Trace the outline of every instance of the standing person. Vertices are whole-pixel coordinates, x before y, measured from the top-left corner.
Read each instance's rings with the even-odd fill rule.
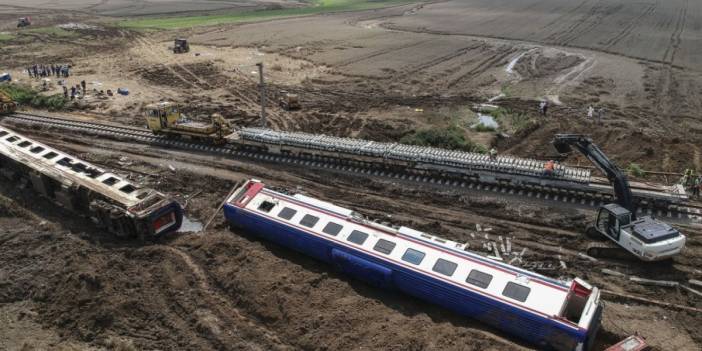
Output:
[[[71,89],[71,100],[75,100],[76,90],[75,86],[72,86]]]
[[[68,89],[64,84],[63,86],[63,90],[64,98],[67,99],[68,97]]]
[[[86,93],[86,84],[85,80],[83,80],[80,82],[81,88],[82,86],[83,95],[87,94]]]
[[[700,192],[700,188],[702,185],[702,175],[695,177],[694,186],[693,184],[692,194],[694,198],[699,198]]]
[[[587,110],[587,118],[588,120],[592,120],[594,115],[595,109],[590,105]]]
[[[27,73],[30,78],[32,78],[32,76],[31,67],[27,67]]]
[[[597,115],[598,119],[598,123],[600,123],[601,124],[605,116],[605,108],[603,107],[601,107],[598,111]]]
[[[490,160],[495,161],[497,160],[497,150],[495,148],[491,148],[489,152],[489,154]]]
[[[555,168],[555,162],[552,160],[548,160],[544,165],[544,174],[547,176],[552,176]]]
[[[541,100],[543,101],[540,101],[539,106],[539,114],[544,115],[545,101]]]
[[[549,107],[549,105],[548,101],[544,101],[543,113],[544,117],[547,117],[547,111]]]

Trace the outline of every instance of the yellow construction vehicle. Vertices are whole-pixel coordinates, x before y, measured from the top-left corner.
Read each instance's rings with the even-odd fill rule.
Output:
[[[9,95],[4,92],[5,91],[0,90],[0,115],[13,113],[16,109],[17,105],[16,104]]]
[[[206,123],[191,121],[184,115],[180,113],[177,105],[171,102],[159,102],[161,103],[151,104],[146,107],[145,115],[148,127],[155,135],[165,135],[177,137],[185,137],[193,140],[210,142],[217,144],[221,144],[226,142],[226,136],[230,135],[233,131],[231,125],[219,114],[212,114],[210,124]]]

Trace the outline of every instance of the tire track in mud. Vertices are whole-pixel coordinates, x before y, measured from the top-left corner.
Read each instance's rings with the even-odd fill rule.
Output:
[[[396,78],[406,78],[409,76],[426,69],[440,64],[461,56],[466,54],[471,51],[478,48],[487,46],[482,42],[479,43],[470,45],[459,49],[449,54],[442,56],[436,58],[426,62],[420,64],[413,67],[407,71],[404,72]]]
[[[608,7],[598,4],[593,6],[586,14],[584,14],[580,20],[568,26],[566,30],[561,33],[557,33],[551,38],[545,39],[551,41],[556,44],[565,46],[581,37],[585,34],[597,28],[602,22],[605,17],[609,15],[607,12]]]
[[[511,48],[499,54],[493,55],[482,61],[476,66],[467,72],[449,81],[446,88],[452,88],[465,79],[474,77],[480,74],[497,65],[513,54],[521,50],[517,48]]]
[[[196,280],[200,292],[204,295],[208,308],[199,308],[196,314],[199,320],[205,320],[206,327],[210,330],[212,335],[215,336],[222,333],[216,325],[218,321],[227,321],[225,327],[235,327],[244,324],[248,330],[244,332],[256,334],[257,339],[263,339],[268,345],[269,349],[284,350],[291,350],[294,348],[280,340],[276,334],[242,314],[229,300],[210,285],[208,276],[199,264],[194,261],[191,256],[176,247],[168,246],[159,247],[172,255],[177,256],[188,268]],[[227,345],[227,342],[222,342],[223,345]],[[241,338],[243,335],[236,335]]]
[[[626,37],[629,36],[642,20],[646,17],[652,16],[655,12],[657,7],[657,3],[653,3],[646,7],[644,11],[633,19],[615,36],[607,40],[603,43],[607,51]]]
[[[682,41],[681,37],[686,25],[687,13],[689,2],[689,0],[685,2],[685,6],[680,9],[678,15],[673,33],[671,34],[670,43],[666,49],[663,55],[662,60],[670,65],[674,64],[675,57]]]
[[[421,45],[428,42],[433,41],[433,39],[424,40],[415,42],[410,44],[398,46],[376,51],[372,53],[367,54],[352,58],[333,65],[335,68],[339,67],[343,67],[379,56],[393,52],[410,48]]]

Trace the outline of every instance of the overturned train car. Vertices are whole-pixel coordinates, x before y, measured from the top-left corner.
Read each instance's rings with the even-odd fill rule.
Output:
[[[30,139],[0,125],[0,175],[14,182],[31,187],[34,191],[73,212],[90,217],[99,226],[120,237],[145,239],[166,234],[179,229],[182,222],[182,209],[179,204],[153,189],[141,188],[121,177],[62,152]]]
[[[602,309],[599,290],[580,279],[566,281],[556,280],[467,251],[463,245],[405,227],[391,227],[366,220],[348,209],[299,194],[289,194],[268,188],[260,181],[250,180],[234,192],[224,205],[225,216],[233,227],[237,227],[330,264],[348,275],[380,287],[405,293],[476,319],[533,344],[542,350],[583,351],[591,348],[600,324]]]

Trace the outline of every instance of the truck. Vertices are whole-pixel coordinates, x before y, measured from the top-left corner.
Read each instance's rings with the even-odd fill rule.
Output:
[[[187,40],[188,39],[178,38],[174,40],[174,45],[173,50],[174,54],[182,53],[186,53],[190,51],[189,44]]]
[[[569,154],[574,147],[587,158],[601,171],[606,175],[614,190],[615,202],[600,207],[594,224],[587,228],[586,233],[591,239],[602,240],[603,242],[590,244],[587,248],[587,254],[593,257],[627,258],[626,252],[643,261],[659,261],[669,259],[681,252],[686,242],[686,237],[670,225],[649,216],[638,217],[636,205],[627,177],[604,153],[588,136],[577,134],[557,134],[552,142],[557,151],[561,154]]]
[[[174,102],[167,101],[146,105],[145,116],[148,128],[156,135],[164,135],[172,137],[184,138],[188,138],[192,140],[220,144],[226,143],[226,137],[233,133],[233,129],[228,121],[224,117],[219,114],[212,114],[210,123],[197,122],[191,120],[181,113],[178,107]]]

